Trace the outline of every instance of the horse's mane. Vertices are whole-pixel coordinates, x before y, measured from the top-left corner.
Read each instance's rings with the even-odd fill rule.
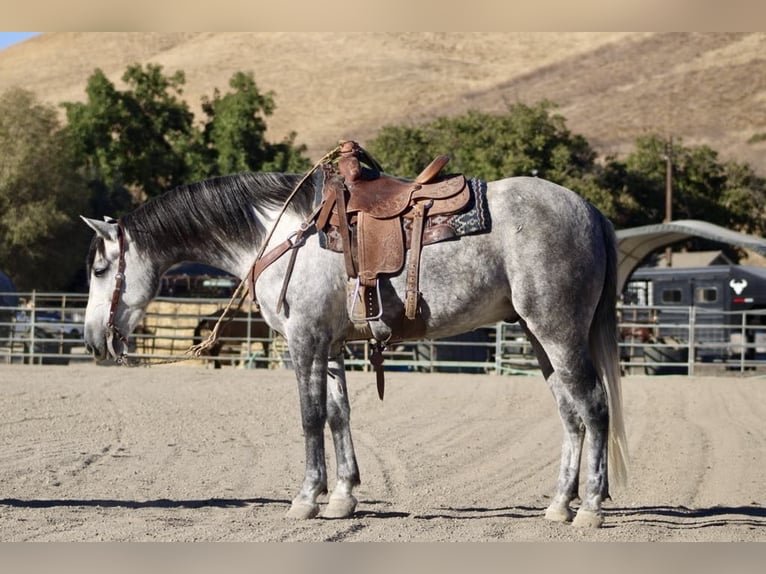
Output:
[[[301,175],[277,173],[243,173],[218,177],[180,186],[142,205],[122,218],[122,222],[140,251],[159,255],[168,254],[173,250],[173,246],[184,245],[193,250],[193,246],[203,243],[225,253],[234,243],[253,245],[261,242],[269,231],[259,219],[258,211],[279,209],[301,179]],[[291,201],[289,210],[302,215],[309,214],[314,197],[314,183],[310,177]]]

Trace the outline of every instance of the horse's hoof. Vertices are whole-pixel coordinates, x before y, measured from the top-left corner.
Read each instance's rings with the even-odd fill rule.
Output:
[[[572,510],[568,507],[553,503],[547,508],[545,514],[545,518],[548,520],[558,522],[568,522],[572,521],[574,514]]]
[[[577,513],[573,521],[573,526],[583,528],[600,528],[603,524],[603,516],[600,511],[596,512],[580,508]]]
[[[348,495],[346,496],[339,496],[337,497],[331,496],[325,509],[322,515],[325,518],[346,518],[351,516],[354,512],[357,505],[357,499],[352,495]]]
[[[319,505],[315,503],[311,503],[294,501],[286,514],[286,518],[304,520],[313,518],[317,516],[319,512]]]

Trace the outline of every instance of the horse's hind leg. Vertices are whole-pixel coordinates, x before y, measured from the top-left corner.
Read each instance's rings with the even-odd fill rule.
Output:
[[[546,379],[556,399],[564,430],[561,463],[556,495],[546,512],[546,519],[564,521],[572,518],[572,512],[568,504],[578,496],[580,462],[584,441],[587,448],[586,467],[586,481],[581,505],[573,522],[574,526],[599,527],[604,522],[600,503],[608,497],[607,452],[608,427],[609,415],[605,392],[590,359],[586,341],[577,344],[571,341],[566,344],[548,344],[543,346]],[[536,349],[541,350],[540,343],[536,343]]]
[[[593,366],[587,355],[573,353],[566,364],[570,368],[558,368],[551,376],[551,385],[560,389],[561,395],[569,397],[567,410],[572,418],[577,417],[582,421],[586,436],[586,480],[581,497],[582,503],[573,522],[574,526],[599,527],[603,522],[601,503],[608,496],[607,457],[609,416],[606,395]]]
[[[574,518],[574,514],[570,507],[570,502],[578,497],[580,461],[585,430],[581,420],[574,407],[569,394],[565,392],[557,377],[553,377],[553,369],[547,355],[535,336],[529,330],[523,322],[521,322],[538,359],[541,370],[556,400],[563,429],[563,436],[560,467],[555,496],[553,500],[546,510],[545,519],[560,522],[568,522]]]
[[[579,416],[564,393],[554,390],[564,433],[563,437],[559,475],[555,495],[553,500],[546,510],[545,517],[549,520],[562,522],[571,521],[575,515],[568,504],[578,497],[579,481],[579,472],[585,429]],[[552,389],[557,387],[556,381],[549,381]]]
[[[350,430],[350,408],[345,377],[345,372],[343,356],[342,352],[329,362],[328,377],[327,406],[328,420],[332,435],[336,453],[337,469],[337,481],[323,514],[326,518],[344,518],[352,515],[358,502],[352,493],[353,488],[361,483]]]

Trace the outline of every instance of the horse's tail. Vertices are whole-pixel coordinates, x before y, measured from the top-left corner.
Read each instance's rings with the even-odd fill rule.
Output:
[[[609,413],[609,442],[608,449],[610,469],[617,484],[624,485],[627,481],[627,467],[628,453],[622,407],[621,373],[619,363],[618,331],[616,307],[617,297],[617,269],[618,257],[616,236],[611,222],[603,215],[599,213],[606,256],[606,271],[602,293],[596,309],[589,336],[591,352],[596,368],[603,382],[607,397]]]

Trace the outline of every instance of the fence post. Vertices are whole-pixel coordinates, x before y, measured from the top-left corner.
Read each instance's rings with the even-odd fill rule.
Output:
[[[435,372],[434,361],[434,357],[436,348],[433,340],[429,340],[429,345],[428,343],[429,351],[429,372],[431,373]]]
[[[692,305],[689,308],[689,325],[688,348],[688,376],[693,376],[694,372],[696,349],[695,350],[696,342],[695,338],[696,328],[696,307]]]
[[[31,294],[31,307],[29,302],[28,306],[30,310],[29,316],[30,320],[29,343],[29,364],[34,365],[36,360],[35,355],[35,342],[36,320],[36,292],[34,289]]]
[[[746,329],[747,321],[747,313],[746,311],[742,313],[741,320],[741,336],[740,359],[740,374],[744,373],[745,369],[745,359],[747,347]]]
[[[502,374],[502,355],[504,331],[504,321],[498,321],[495,326],[495,374]]]

